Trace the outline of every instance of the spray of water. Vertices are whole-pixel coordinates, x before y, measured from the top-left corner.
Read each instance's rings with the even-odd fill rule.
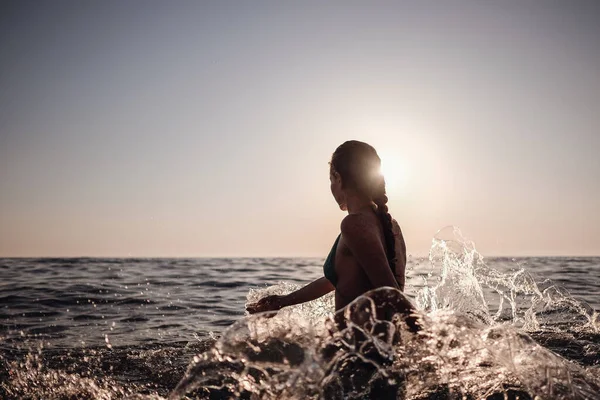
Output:
[[[405,299],[403,294],[392,288],[381,288],[362,295],[337,315],[332,315],[332,297],[283,310],[276,316],[254,315],[244,318],[228,329],[211,350],[195,357],[184,377],[171,395],[173,399],[189,395],[274,399],[337,398],[351,399],[374,398],[496,398],[591,399],[600,391],[600,383],[594,371],[568,361],[538,344],[527,334],[553,322],[552,329],[558,329],[556,321],[568,323],[571,329],[594,332],[598,330],[597,316],[589,306],[572,298],[563,290],[547,281],[538,282],[522,268],[507,272],[502,272],[489,267],[470,241],[465,240],[458,229],[452,227],[441,230],[433,240],[427,286],[416,295],[419,310],[410,318],[396,306]],[[285,294],[297,288],[291,285],[283,283],[265,289],[253,290],[248,295],[249,303],[267,294]],[[490,308],[490,296],[499,296],[497,310]],[[345,321],[342,327],[334,321]]]
[[[548,280],[536,280],[532,274],[520,266],[505,272],[489,267],[482,256],[477,252],[472,241],[465,239],[457,227],[446,227],[438,232],[433,240],[429,256],[431,266],[426,288],[418,292],[417,303],[423,310],[449,309],[469,315],[487,324],[506,322],[526,331],[536,331],[540,329],[560,329],[566,325],[572,329],[589,330],[600,333],[599,314],[586,303],[575,299],[563,288]],[[496,312],[490,307],[489,303],[499,304]]]

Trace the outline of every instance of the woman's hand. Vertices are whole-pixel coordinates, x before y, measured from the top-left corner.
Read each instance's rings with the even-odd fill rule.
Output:
[[[276,311],[280,309],[284,306],[283,301],[284,296],[276,295],[270,295],[260,299],[259,301],[247,305],[246,310],[251,314],[262,312],[271,311]]]

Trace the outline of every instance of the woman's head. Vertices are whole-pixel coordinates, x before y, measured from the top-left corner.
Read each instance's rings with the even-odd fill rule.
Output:
[[[387,199],[385,191],[385,181],[381,171],[381,161],[375,149],[368,144],[363,142],[353,140],[345,142],[336,149],[332,156],[330,164],[330,170],[331,190],[334,197],[340,208],[345,209],[346,198],[349,194],[369,199],[378,205],[387,203]]]
[[[388,199],[386,195],[385,180],[381,172],[381,161],[375,149],[367,143],[353,140],[345,142],[336,149],[332,156],[330,163],[330,171],[331,191],[336,201],[342,210],[346,209],[346,198],[352,195],[367,199],[376,204],[376,211],[383,227],[384,237],[386,244],[386,255],[391,268],[395,269],[395,240],[391,215],[389,214],[387,205]]]

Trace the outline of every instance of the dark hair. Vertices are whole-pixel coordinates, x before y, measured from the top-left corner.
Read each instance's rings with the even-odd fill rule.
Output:
[[[340,175],[343,187],[351,188],[361,194],[368,196],[377,206],[376,212],[382,224],[386,246],[386,254],[390,267],[394,272],[396,263],[395,250],[395,238],[393,232],[392,218],[388,211],[387,205],[388,199],[386,193],[384,177],[381,173],[381,161],[375,149],[367,143],[351,140],[343,143],[333,153],[330,164],[331,168]]]

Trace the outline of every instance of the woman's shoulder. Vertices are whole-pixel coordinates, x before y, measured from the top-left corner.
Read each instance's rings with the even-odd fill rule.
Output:
[[[377,226],[377,221],[369,215],[361,213],[347,215],[342,221],[340,227],[341,231],[343,235],[348,235],[363,234],[367,232],[376,230]]]

